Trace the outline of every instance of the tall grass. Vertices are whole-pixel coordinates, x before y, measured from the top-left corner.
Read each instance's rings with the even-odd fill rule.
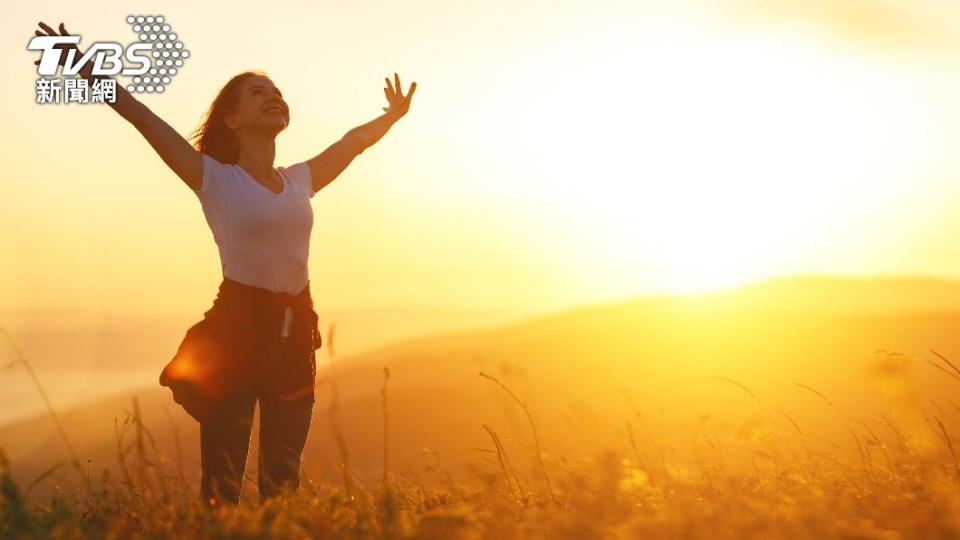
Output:
[[[354,499],[353,484],[350,471],[350,460],[349,451],[344,437],[339,414],[339,392],[337,372],[338,367],[335,361],[335,323],[330,323],[326,342],[329,362],[331,390],[330,401],[327,412],[330,425],[336,442],[340,457],[340,465],[344,486],[348,499]]]
[[[941,412],[933,417],[942,442],[933,452],[916,450],[905,427],[886,417],[877,431],[862,422],[863,437],[835,403],[810,385],[796,385],[826,403],[851,435],[837,448],[810,440],[807,427],[782,411],[777,418],[751,389],[731,378],[715,376],[749,395],[770,422],[786,426],[775,435],[741,441],[734,431],[701,416],[693,441],[666,443],[646,425],[639,409],[613,427],[621,442],[588,455],[547,461],[539,427],[524,399],[497,378],[481,373],[525,413],[533,445],[532,466],[528,472],[515,468],[499,434],[487,423],[475,427],[489,439],[489,447],[480,449],[489,460],[476,465],[474,476],[454,482],[448,471],[440,471],[447,482],[433,485],[415,474],[391,471],[390,402],[387,395],[392,373],[385,367],[380,392],[383,416],[383,468],[378,485],[367,486],[349,466],[349,455],[338,424],[331,423],[338,446],[342,483],[306,476],[299,490],[270,499],[263,503],[209,508],[200,502],[183,470],[178,439],[172,460],[143,420],[138,399],[132,399],[123,419],[115,418],[116,456],[121,476],[118,481],[88,461],[82,485],[71,490],[58,489],[43,503],[30,503],[28,494],[40,481],[59,480],[65,460],[52,465],[24,488],[14,481],[7,458],[0,450],[0,538],[422,538],[713,538],[960,538],[960,467],[950,422]],[[689,445],[697,460],[693,469],[674,456],[677,445]],[[337,420],[339,405],[335,379],[331,381],[330,421]],[[330,347],[332,376],[336,364]],[[870,454],[885,456],[874,462]]]
[[[507,386],[496,378],[483,372],[479,372],[480,376],[496,384],[508,394],[522,409],[528,421],[531,431],[533,437],[537,461],[551,501],[556,501],[549,475],[543,460],[543,453],[541,449],[540,440],[535,422],[526,403],[518,398]]]
[[[84,475],[82,466],[79,458],[63,427],[58,414],[49,399],[40,381],[26,357],[10,333],[0,325],[0,332],[7,340],[16,355],[17,360],[9,366],[21,365],[27,373],[44,404],[45,409],[50,417],[57,431],[58,435],[68,454],[71,464],[83,480]]]

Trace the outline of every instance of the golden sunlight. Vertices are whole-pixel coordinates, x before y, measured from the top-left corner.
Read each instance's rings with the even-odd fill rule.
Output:
[[[43,6],[5,5],[7,99],[0,100],[5,149],[0,199],[0,538],[150,537],[373,538],[960,538],[960,180],[960,8],[925,0],[667,0],[320,2],[274,0],[267,11],[225,2],[164,1],[162,14],[133,15],[117,0],[86,11],[56,0]],[[42,103],[37,63],[57,49],[24,49],[27,40],[53,45],[60,20],[83,44],[157,40],[153,58],[166,58],[175,27],[191,54],[161,93],[118,84],[115,104]],[[90,66],[78,79],[108,85]]]
[[[861,242],[866,230],[872,238],[892,238],[901,225],[888,219],[918,195],[903,176],[935,178],[948,158],[941,115],[945,98],[935,84],[916,84],[936,77],[924,66],[858,49],[805,29],[728,31],[722,25],[645,19],[642,31],[606,29],[593,40],[518,55],[513,64],[500,67],[509,86],[491,90],[497,108],[512,108],[511,145],[497,152],[514,173],[490,177],[487,189],[503,192],[506,205],[525,201],[529,219],[550,224],[555,233],[544,236],[582,283],[612,291],[690,292],[708,290],[784,273],[844,268],[849,247]],[[538,93],[518,110],[515,90],[562,78],[557,89]],[[524,180],[518,184],[516,168],[521,168]]]

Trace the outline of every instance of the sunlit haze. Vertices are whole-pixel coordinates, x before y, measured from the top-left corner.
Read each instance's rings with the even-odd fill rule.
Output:
[[[404,85],[419,83],[412,112],[312,200],[315,217],[309,265],[312,292],[323,324],[339,323],[342,353],[358,352],[411,335],[509,322],[523,317],[647,294],[696,293],[792,274],[913,275],[960,277],[960,213],[956,141],[960,140],[960,45],[955,9],[938,3],[880,2],[741,2],[442,3],[314,4],[273,3],[266,10],[183,3],[164,4],[163,13],[193,54],[164,94],[137,96],[183,135],[194,129],[220,87],[240,70],[266,70],[290,103],[292,123],[279,137],[276,165],[292,165],[316,155],[350,129],[381,114],[383,78],[397,71]],[[31,336],[62,328],[59,339],[38,338],[32,354],[49,359],[69,348],[76,359],[108,356],[116,363],[135,354],[152,375],[182,334],[210,305],[221,276],[217,250],[196,198],[135,130],[106,105],[36,105],[34,54],[24,49],[38,20],[65,24],[85,40],[130,40],[124,14],[153,7],[118,3],[97,9],[40,9],[20,1],[6,10],[2,67],[10,76],[2,103],[5,177],[0,198],[0,310],[5,326]]]

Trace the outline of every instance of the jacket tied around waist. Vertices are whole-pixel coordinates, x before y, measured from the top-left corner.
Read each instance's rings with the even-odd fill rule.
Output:
[[[263,394],[290,399],[306,395],[313,396],[316,367],[315,351],[321,347],[322,339],[310,292],[309,281],[301,292],[295,295],[284,292],[276,292],[243,283],[224,277],[212,306],[204,314],[204,318],[188,329],[174,356],[161,372],[159,383],[172,389],[174,399],[197,421],[201,421],[213,406],[230,394],[252,384],[258,384]]]

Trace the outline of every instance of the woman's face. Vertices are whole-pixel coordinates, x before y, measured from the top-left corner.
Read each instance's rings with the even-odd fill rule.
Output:
[[[240,130],[266,131],[275,135],[287,127],[290,120],[289,109],[279,90],[274,85],[270,79],[262,76],[250,76],[242,81],[239,90],[237,110],[233,113],[227,115],[225,121],[230,128]]]

